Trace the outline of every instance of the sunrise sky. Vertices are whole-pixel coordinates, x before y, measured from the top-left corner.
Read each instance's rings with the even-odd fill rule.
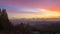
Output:
[[[0,8],[5,8],[7,11],[9,18],[60,18],[60,0],[0,0]]]

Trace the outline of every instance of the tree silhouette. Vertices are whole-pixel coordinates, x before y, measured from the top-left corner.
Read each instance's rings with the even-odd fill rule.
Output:
[[[29,24],[27,24],[25,28],[25,34],[32,34],[32,31]]]
[[[20,25],[20,30],[19,28],[20,34],[24,34],[24,24],[22,22]]]
[[[10,32],[12,28],[12,25],[8,18],[8,13],[7,15],[6,9],[0,9],[0,31],[6,31],[4,32],[9,31]]]
[[[8,16],[6,10],[7,9],[2,9],[2,21],[3,25],[2,23],[4,30],[8,30],[10,25],[12,24],[9,22]]]
[[[0,31],[3,30],[2,24],[2,20],[1,9],[0,10]]]

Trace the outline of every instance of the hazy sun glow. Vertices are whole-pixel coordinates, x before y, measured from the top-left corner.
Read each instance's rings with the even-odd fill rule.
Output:
[[[32,15],[28,15],[27,16],[25,15],[25,16],[18,15],[18,16],[10,16],[10,18],[60,18],[60,13],[56,11],[49,11],[50,10],[40,9],[41,10],[37,9],[37,11],[34,10],[32,10],[34,12],[35,11],[36,13],[30,13],[30,12],[29,13],[25,13],[25,14],[29,14],[30,13],[30,14],[32,14]],[[19,14],[21,14],[20,12]],[[24,14],[24,13],[22,12]],[[34,14],[34,15],[33,15]]]

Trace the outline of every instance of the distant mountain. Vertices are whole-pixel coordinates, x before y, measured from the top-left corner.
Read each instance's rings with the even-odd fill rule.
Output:
[[[23,23],[27,24],[28,23],[32,25],[37,24],[44,24],[55,23],[60,21],[60,18],[49,18],[45,19],[43,18],[39,18],[35,19],[37,18],[29,19],[21,18],[23,19],[10,19],[10,22],[13,22],[11,23],[15,25],[18,24]]]

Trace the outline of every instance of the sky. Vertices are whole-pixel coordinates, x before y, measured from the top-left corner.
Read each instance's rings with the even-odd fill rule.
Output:
[[[11,18],[60,18],[60,0],[0,0],[0,8],[5,8],[8,14],[8,17]]]

